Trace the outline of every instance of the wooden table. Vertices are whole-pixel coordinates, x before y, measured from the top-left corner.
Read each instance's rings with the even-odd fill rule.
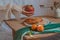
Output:
[[[21,20],[19,22],[16,20],[15,19],[5,20],[5,22],[12,29],[13,39],[14,40],[15,32],[21,28],[25,27],[23,26],[24,25],[19,23]],[[57,19],[57,18],[50,18],[50,17],[47,17],[50,20],[55,22],[60,22],[60,19]],[[37,36],[36,38],[39,38],[40,37],[39,34],[38,35],[34,35],[34,36]],[[32,37],[26,36],[24,38],[28,38],[26,40]],[[54,33],[51,34],[49,34],[51,36],[51,35],[54,35]],[[34,39],[35,37],[33,37]],[[31,40],[33,40],[31,39]],[[56,33],[55,33],[56,34]],[[46,37],[46,36],[45,36]],[[39,39],[38,40],[39,40]]]

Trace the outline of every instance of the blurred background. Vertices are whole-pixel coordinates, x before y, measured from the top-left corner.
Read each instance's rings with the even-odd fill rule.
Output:
[[[47,16],[56,17],[60,17],[60,6],[59,8],[60,5],[57,7],[54,6],[54,2],[58,2],[56,3],[60,4],[60,0],[0,0],[0,6],[7,6],[5,5],[10,4],[12,7],[12,5],[23,6],[23,5],[32,4],[34,6],[35,10],[33,17],[34,16]],[[4,23],[2,23],[2,27],[0,29],[0,40],[9,40],[7,39],[12,40],[12,35],[11,37],[12,33],[12,30],[8,27],[9,26]],[[11,18],[15,18],[16,17],[12,14],[11,13]],[[26,17],[23,15],[21,15],[21,17]],[[57,11],[56,12],[56,10],[57,10]]]
[[[50,9],[50,7],[54,6],[54,1],[55,2],[60,2],[60,0],[0,0],[0,6],[6,6],[8,3],[12,5],[16,4],[16,5],[20,6],[28,4],[32,4],[34,6],[35,10],[34,15],[37,16],[46,16],[44,15],[51,16],[57,16],[55,12],[56,9],[53,7],[53,10]],[[46,7],[40,7],[40,5],[44,5]]]

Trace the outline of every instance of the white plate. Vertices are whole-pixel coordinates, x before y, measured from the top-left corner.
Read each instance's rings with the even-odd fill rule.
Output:
[[[41,18],[43,19],[43,24],[46,25],[50,23],[49,19],[45,18]],[[26,22],[23,23],[26,25],[32,26],[31,25],[26,23]],[[38,24],[40,24],[39,22]],[[41,23],[42,23],[42,22],[41,21]]]

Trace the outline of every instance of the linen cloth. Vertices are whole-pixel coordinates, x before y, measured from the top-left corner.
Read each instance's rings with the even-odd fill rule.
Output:
[[[45,28],[43,32],[33,31],[32,30],[32,35],[37,34],[35,33],[39,34],[43,34],[52,33],[60,33],[60,23],[55,24],[57,23],[53,24],[48,24],[43,27]],[[23,40],[23,38],[26,34],[30,32],[30,30],[31,26],[27,26],[23,28],[18,30],[17,32],[16,30],[15,39],[16,40]]]

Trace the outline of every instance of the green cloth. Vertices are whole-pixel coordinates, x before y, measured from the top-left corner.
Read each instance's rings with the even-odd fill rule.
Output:
[[[60,23],[56,23],[54,24],[49,24],[44,26],[45,28],[45,30],[43,32],[33,31],[32,30],[33,34],[36,32],[40,33],[39,34],[43,33],[41,34],[50,33],[60,33],[59,27],[60,29]],[[24,27],[26,28],[18,29],[20,30],[16,31],[15,40],[22,40],[22,36],[23,34],[26,35],[23,33],[30,31],[30,27],[28,26]]]

